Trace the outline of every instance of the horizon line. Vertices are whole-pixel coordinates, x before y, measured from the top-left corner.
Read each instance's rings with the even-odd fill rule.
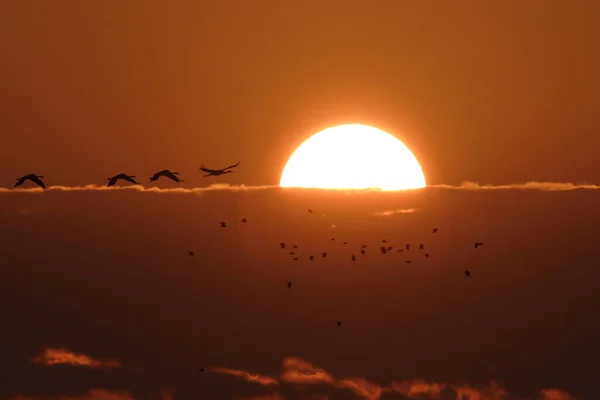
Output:
[[[233,185],[225,183],[220,183],[202,187],[183,188],[179,187],[167,188],[155,186],[147,187],[142,185],[118,186],[109,186],[93,184],[74,186],[68,186],[60,185],[48,186],[45,190],[39,187],[29,188],[12,188],[0,187],[0,193],[41,193],[51,191],[118,191],[125,190],[154,193],[171,193],[194,194],[213,191],[245,191],[275,189],[290,190],[303,190],[349,192],[365,192],[400,193],[414,192],[427,189],[468,190],[474,191],[483,190],[529,190],[552,191],[591,190],[600,190],[600,185],[584,183],[580,184],[569,182],[553,182],[531,181],[520,183],[503,184],[499,185],[485,184],[469,181],[465,181],[458,185],[446,184],[436,184],[418,188],[394,190],[384,190],[377,188],[367,188],[359,189],[347,188],[343,189],[329,188],[283,187],[279,185],[260,185],[248,186],[243,184],[239,185]]]

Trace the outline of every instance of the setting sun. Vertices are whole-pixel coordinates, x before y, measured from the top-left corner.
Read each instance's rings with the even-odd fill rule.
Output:
[[[298,147],[289,159],[282,173],[280,187],[324,188],[337,189],[360,189],[375,188],[387,191],[423,188],[426,184],[424,175],[417,159],[402,142],[390,134],[375,128],[358,124],[349,124],[329,128],[315,134]]]

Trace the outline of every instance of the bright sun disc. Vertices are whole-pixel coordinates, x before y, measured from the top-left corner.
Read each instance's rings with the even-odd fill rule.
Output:
[[[376,188],[387,191],[423,188],[426,184],[424,175],[417,159],[403,143],[392,135],[375,128],[358,124],[349,124],[329,128],[315,134],[298,147],[289,159],[282,173],[280,187],[322,188],[339,189],[367,189]]]

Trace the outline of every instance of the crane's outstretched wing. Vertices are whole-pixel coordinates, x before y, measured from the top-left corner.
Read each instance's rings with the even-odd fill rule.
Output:
[[[139,183],[135,181],[132,177],[128,176],[127,176],[122,179],[124,179],[129,182],[133,184],[137,184]]]
[[[237,161],[239,162],[235,164],[222,169],[222,171],[223,171],[233,168],[237,167],[240,163],[240,161]]]
[[[109,187],[114,185],[120,178],[119,176],[116,176],[112,177],[109,181],[107,186]]]
[[[22,178],[18,179],[14,186],[15,187],[21,186],[24,183],[25,179],[26,178]]]
[[[46,189],[46,185],[40,179],[36,177],[35,179],[31,178],[30,178],[32,182],[36,183],[38,185],[44,189]]]

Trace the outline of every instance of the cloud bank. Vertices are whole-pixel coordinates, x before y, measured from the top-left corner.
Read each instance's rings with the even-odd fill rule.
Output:
[[[401,398],[418,399],[437,399],[442,395],[459,400],[517,400],[508,391],[495,381],[476,386],[444,382],[429,382],[423,379],[403,380],[396,380],[384,385],[375,382],[363,377],[354,377],[336,378],[328,371],[298,357],[288,357],[283,360],[283,370],[278,379],[250,372],[225,368],[213,368],[211,372],[226,374],[266,386],[271,385],[286,384],[306,386],[311,385],[320,385],[353,392],[359,398],[365,400],[380,400],[384,393],[394,394]],[[539,390],[534,400],[578,400],[566,392],[553,388]],[[283,400],[282,396],[276,393],[252,399],[272,399]]]
[[[122,366],[118,360],[107,359],[103,360],[96,359],[88,355],[75,353],[63,348],[52,348],[46,347],[41,354],[37,355],[30,360],[34,364],[46,366],[67,365],[90,368],[118,368]]]
[[[406,209],[402,209],[390,210],[374,212],[373,211],[372,215],[379,216],[389,216],[397,214],[402,214],[413,213],[419,211],[418,209],[413,208],[410,208]]]
[[[224,183],[222,184],[215,184],[205,187],[185,188],[181,187],[173,188],[145,187],[141,185],[121,186],[113,186],[109,187],[102,185],[97,185],[93,184],[81,186],[50,186],[45,190],[38,187],[32,188],[0,188],[0,193],[28,193],[59,192],[104,191],[133,191],[151,193],[196,194],[214,191],[230,191],[235,192],[274,189],[287,190],[320,190],[359,193],[364,192],[381,191],[376,189],[320,189],[282,188],[277,185],[261,185],[257,186],[233,185]],[[427,188],[438,189],[479,191],[480,190],[530,190],[553,191],[590,190],[596,190],[600,189],[600,185],[590,184],[579,184],[568,182],[543,182],[531,181],[524,183],[516,183],[501,185],[480,184],[475,182],[464,182],[458,185],[440,184],[427,186]]]

